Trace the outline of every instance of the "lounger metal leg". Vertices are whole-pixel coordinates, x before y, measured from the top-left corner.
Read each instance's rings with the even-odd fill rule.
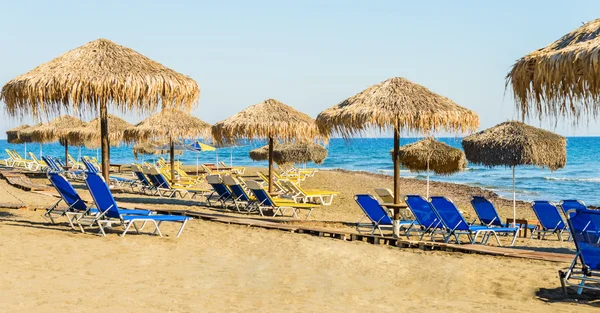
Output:
[[[188,219],[184,220],[184,222],[183,220],[182,225],[178,232],[176,237],[179,237],[181,234],[184,228],[188,221]]]
[[[123,232],[120,236],[122,237],[126,236],[124,235],[126,234],[133,223],[134,222],[129,222],[125,228]]]
[[[162,221],[157,222],[153,220],[153,221],[155,225],[155,232],[153,233],[158,233],[159,236],[162,237],[164,236],[162,234],[159,227],[162,222]]]
[[[131,224],[133,224],[134,228],[135,229],[137,234],[140,234],[140,230],[139,229],[135,223],[135,222],[132,221]]]

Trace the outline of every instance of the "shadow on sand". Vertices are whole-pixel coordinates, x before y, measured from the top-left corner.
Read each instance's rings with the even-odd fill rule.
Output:
[[[556,288],[550,289],[542,288],[536,292],[536,296],[541,300],[547,303],[575,303],[581,305],[586,305],[597,308],[600,308],[600,291],[592,290],[587,289],[583,291],[582,295],[576,295],[576,289],[573,287],[568,288],[568,295],[565,295],[561,287]]]

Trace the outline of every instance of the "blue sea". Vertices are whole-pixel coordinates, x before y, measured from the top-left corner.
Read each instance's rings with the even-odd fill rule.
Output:
[[[533,167],[518,167],[516,173],[517,198],[521,200],[547,199],[555,201],[568,198],[580,199],[591,205],[600,205],[600,137],[569,137],[567,147],[568,157],[566,167],[554,172]],[[340,139],[332,139],[328,145],[329,156],[320,167],[329,169],[338,168],[392,175],[393,165],[389,151],[393,146],[393,140],[389,138],[360,138],[347,141]],[[431,176],[431,180],[459,183],[490,189],[506,198],[512,198],[512,171],[508,168],[486,168],[481,166],[469,165],[466,171],[450,176]],[[217,160],[240,166],[266,166],[267,162],[254,162],[248,156],[248,151],[265,144],[264,142],[256,142],[233,148],[221,148],[214,152],[205,152],[201,153],[187,152],[177,158],[187,164],[195,164],[197,156],[201,162],[213,163]],[[135,161],[130,146],[111,148],[111,163],[130,163]],[[64,157],[64,148],[57,143],[42,145],[43,154],[59,157]],[[71,147],[70,152],[75,158],[80,155],[97,156],[97,151],[84,148]],[[11,148],[23,153],[26,145],[7,144],[6,140],[0,140],[0,147],[3,155],[5,148]],[[440,140],[452,146],[461,148],[461,138],[441,138]],[[403,169],[400,176],[426,179],[425,173],[413,173]],[[39,156],[40,144],[28,144],[26,148]],[[403,138],[400,144],[405,145],[419,140],[419,138]],[[157,158],[147,156],[146,160]],[[308,164],[310,168],[315,164]]]

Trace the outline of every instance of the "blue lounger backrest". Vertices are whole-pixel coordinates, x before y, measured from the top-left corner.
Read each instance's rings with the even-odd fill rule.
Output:
[[[499,215],[494,205],[489,200],[484,197],[480,196],[474,196],[470,202],[478,217],[481,222],[486,225],[503,226]]]
[[[54,160],[56,164],[60,166],[62,168],[66,167],[65,166],[65,165],[59,158],[55,158],[52,160]]]
[[[212,183],[211,186],[217,193],[221,199],[229,199],[231,196],[231,194],[224,183]]]
[[[558,209],[555,205],[548,201],[542,200],[532,202],[531,206],[538,219],[540,223],[544,229],[557,229],[562,230],[567,226],[562,217]]]
[[[251,189],[252,191],[255,195],[259,203],[264,206],[272,206],[274,207],[275,205],[264,189]]]
[[[158,176],[158,174],[148,173],[147,176],[153,186],[157,188],[166,188],[159,180],[157,176]]]
[[[54,160],[50,157],[43,156],[42,158],[50,168],[52,170],[50,171],[60,172],[63,170],[56,164]]]
[[[580,259],[582,263],[588,266],[593,270],[600,270],[600,211],[583,209],[579,209],[568,220],[572,236],[579,254]]]
[[[427,228],[431,227],[438,228],[443,228],[439,217],[429,202],[421,196],[417,195],[405,195],[405,201],[419,224]]]
[[[581,201],[577,200],[562,200],[560,203],[560,207],[561,207],[565,215],[566,215],[569,210],[587,210],[587,206]]]
[[[147,178],[146,177],[142,172],[138,171],[134,171],[134,173],[139,181],[141,181],[143,185],[149,186],[151,185]]]
[[[451,229],[460,230],[469,230],[469,225],[453,202],[445,197],[441,196],[434,196],[430,197],[430,201],[434,208],[437,212],[440,217],[447,228]]]
[[[228,185],[229,188],[233,194],[234,197],[239,201],[250,201],[249,197],[247,195],[241,186],[242,185],[236,184],[232,185]]]
[[[373,222],[382,225],[392,225],[392,220],[386,211],[372,195],[366,194],[359,194],[354,197],[356,202],[359,206],[364,211],[366,216]]]
[[[87,210],[87,206],[76,191],[68,180],[63,176],[59,173],[53,172],[49,172],[48,177],[50,181],[67,205],[79,211],[83,211]]]
[[[88,188],[97,206],[97,208],[100,212],[104,212],[108,210],[105,216],[113,218],[120,218],[119,210],[116,202],[114,199],[109,187],[101,176],[97,173],[91,172],[86,172],[87,175],[85,181]]]
[[[159,186],[162,188],[172,189],[171,188],[171,186],[167,179],[166,180],[165,176],[160,173],[153,175],[156,180],[158,184],[157,187]]]
[[[92,164],[87,160],[86,159],[82,159],[83,162],[86,168],[89,172],[93,172],[98,173],[98,169]]]

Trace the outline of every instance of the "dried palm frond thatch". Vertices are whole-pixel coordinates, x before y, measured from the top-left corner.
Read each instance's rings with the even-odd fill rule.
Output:
[[[403,146],[399,150],[399,156],[401,163],[408,169],[415,172],[422,172],[431,171],[439,175],[450,175],[458,172],[466,168],[467,164],[465,154],[461,150],[448,145],[442,142],[438,141],[431,137]],[[393,149],[389,152],[393,155]]]
[[[39,116],[45,113],[51,115],[72,109],[78,112],[97,112],[100,104],[109,105],[127,112],[134,109],[142,111],[151,111],[156,109],[159,104],[189,109],[198,100],[200,92],[198,85],[193,79],[172,70],[158,63],[129,48],[117,44],[107,39],[98,39],[65,53],[54,59],[37,67],[32,70],[9,81],[2,88],[0,99],[5,102],[7,112],[13,116],[28,114]]]
[[[328,155],[327,149],[323,146],[316,143],[294,142],[292,143],[280,143],[274,145],[273,154],[273,161],[278,164],[301,163],[313,162],[321,165]],[[255,161],[263,161],[268,160],[268,145],[249,151],[249,157]]]
[[[384,130],[398,128],[412,131],[425,132],[440,130],[457,131],[465,132],[476,130],[479,126],[479,118],[477,114],[470,110],[458,105],[448,98],[436,94],[424,87],[401,77],[395,77],[378,84],[374,85],[359,93],[320,113],[315,121],[322,135],[329,136],[333,133],[338,133],[347,138],[357,134],[359,135],[369,128],[376,127]]]
[[[100,119],[98,118],[92,120],[85,125],[71,130],[68,133],[69,143],[82,146],[92,149],[99,148],[101,144],[100,123]],[[108,130],[109,142],[111,146],[119,146],[123,140],[123,134],[125,130],[133,126],[133,125],[118,117],[110,114],[108,114],[108,123],[109,127]]]
[[[308,142],[317,139],[318,133],[314,120],[307,115],[298,111],[291,107],[273,99],[269,99],[251,106],[231,117],[215,124],[212,128],[212,134],[217,144],[223,144],[234,143],[242,139],[268,139],[269,151],[273,152],[274,140],[292,141],[292,140]],[[273,193],[273,155],[269,152],[269,163],[268,167],[269,174],[268,191]]]
[[[23,142],[24,143],[29,143],[34,142],[33,138],[33,134],[35,130],[43,125],[43,123],[39,123],[37,124],[21,130],[19,132],[19,141]]]
[[[125,130],[123,138],[127,142],[142,142],[150,140],[164,139],[170,142],[171,179],[175,182],[176,177],[175,172],[174,157],[175,153],[174,148],[174,141],[178,139],[186,139],[204,137],[210,136],[211,125],[181,110],[172,108],[167,108],[159,112],[136,124],[135,126]]]
[[[572,117],[576,123],[582,115],[588,114],[596,118],[600,110],[600,54],[600,18],[587,23],[562,37],[546,47],[536,50],[516,61],[506,78],[506,86],[511,85],[516,105],[523,117],[534,115],[540,118],[545,115],[555,118],[560,117]]]
[[[133,146],[132,151],[136,160],[138,159],[139,155],[155,155],[168,154],[170,150],[166,149],[158,149],[170,144],[168,140],[162,140],[152,140],[150,141],[137,143]],[[175,151],[175,154],[180,155],[184,152],[182,151]]]
[[[233,143],[242,139],[264,139],[273,138],[288,141],[296,140],[307,141],[314,140],[318,135],[317,129],[313,119],[307,115],[298,111],[291,107],[273,99],[268,99],[258,104],[251,106],[229,118],[213,125],[212,130],[212,134],[217,143],[221,144],[226,143]]]
[[[20,137],[21,132],[27,129],[31,128],[31,126],[26,124],[19,126],[6,131],[7,137],[7,142],[13,144],[17,144],[26,142],[27,141],[22,141]]]
[[[201,137],[205,138],[210,136],[211,125],[199,119],[184,111],[177,109],[170,108],[164,109],[131,127],[124,131],[123,138],[127,143],[137,142],[141,142],[153,139],[193,139]]]
[[[566,138],[557,134],[516,121],[507,121],[490,128],[463,138],[462,145],[469,162],[490,167],[499,166],[512,167],[522,165],[531,165],[556,170],[566,165]]]
[[[11,80],[4,85],[0,93],[0,101],[5,102],[7,112],[12,116],[21,116],[28,114],[35,116],[45,115],[56,115],[62,112],[72,110],[81,114],[88,112],[98,112],[101,120],[102,172],[105,179],[109,181],[109,164],[108,119],[107,114],[109,106],[125,111],[154,111],[160,104],[163,108],[170,107],[181,108],[189,111],[199,98],[200,91],[197,83],[191,78],[176,72],[158,63],[129,48],[117,44],[107,39],[98,39],[70,51]]]
[[[46,123],[44,123],[34,128],[31,133],[31,139],[33,142],[46,143],[58,141],[65,142],[65,140],[68,140],[68,134],[70,130],[76,128],[81,127],[86,125],[86,123],[74,117],[67,115],[62,115]]]

